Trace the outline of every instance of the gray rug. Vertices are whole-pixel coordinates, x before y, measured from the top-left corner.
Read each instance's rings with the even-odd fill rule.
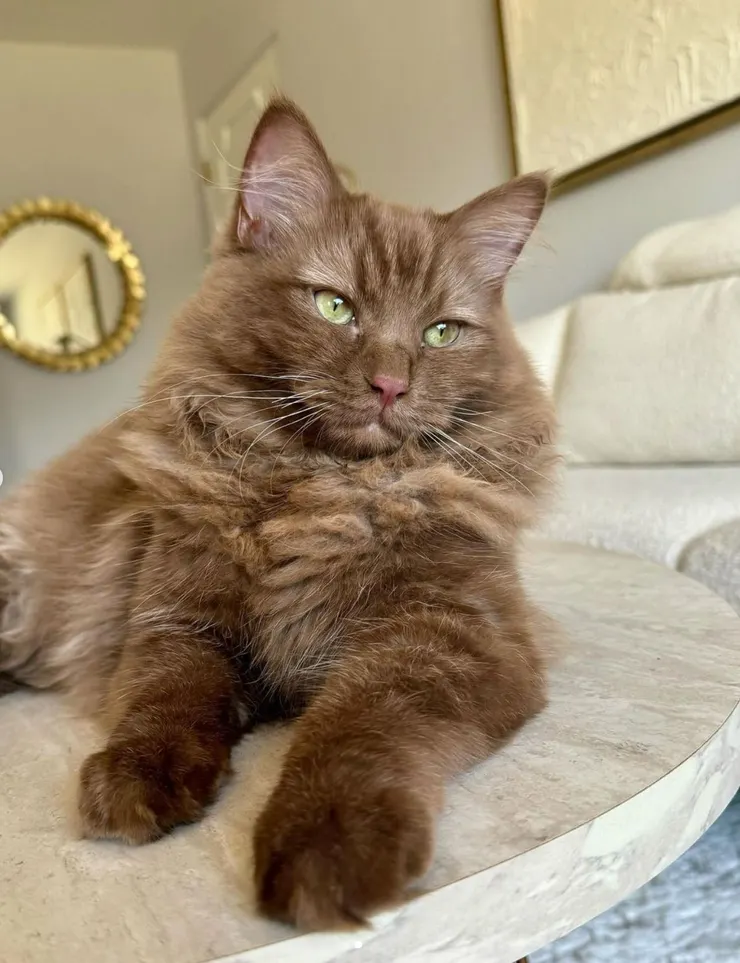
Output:
[[[620,904],[530,958],[533,963],[740,963],[740,793],[710,829],[692,848],[660,875]]]

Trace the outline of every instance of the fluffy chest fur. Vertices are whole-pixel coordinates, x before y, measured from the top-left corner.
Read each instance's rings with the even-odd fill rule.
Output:
[[[491,580],[491,574],[510,571],[516,531],[528,509],[527,501],[506,488],[467,475],[437,459],[419,457],[372,459],[365,463],[340,464],[328,461],[302,466],[258,462],[237,481],[244,500],[214,499],[211,485],[206,501],[181,493],[177,501],[164,499],[157,508],[140,582],[147,590],[135,609],[134,621],[160,627],[183,622],[217,632],[230,644],[249,651],[271,676],[296,690],[312,689],[341,650],[389,617],[401,618],[409,606],[461,606],[491,614],[505,602],[512,585],[508,577]],[[231,474],[225,480],[233,497],[236,482]]]

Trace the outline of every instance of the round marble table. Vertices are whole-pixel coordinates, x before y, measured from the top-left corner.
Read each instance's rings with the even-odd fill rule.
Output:
[[[91,727],[67,714],[58,698],[22,693],[0,701],[0,907],[0,959],[38,963],[54,956],[56,963],[202,963],[218,959],[235,963],[473,963],[512,963],[610,907],[671,863],[707,829],[740,786],[740,621],[728,606],[700,584],[641,560],[576,547],[541,544],[529,550],[526,567],[532,593],[563,626],[565,640],[552,671],[551,706],[500,753],[452,785],[440,827],[437,855],[422,894],[403,907],[376,918],[372,929],[349,933],[300,935],[254,916],[249,878],[249,831],[277,773],[289,735],[289,726],[263,730],[244,740],[235,757],[237,776],[206,820],[145,849],[75,840],[69,826],[75,770],[95,739]]]

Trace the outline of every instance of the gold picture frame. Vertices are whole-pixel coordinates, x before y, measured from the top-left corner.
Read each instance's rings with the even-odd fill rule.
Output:
[[[93,347],[73,354],[56,354],[40,349],[17,338],[14,327],[0,314],[0,345],[26,361],[57,372],[78,372],[98,367],[119,355],[131,341],[140,325],[143,305],[146,297],[145,278],[140,263],[125,235],[98,212],[72,201],[41,197],[34,200],[26,200],[14,205],[0,213],[0,249],[4,240],[14,231],[30,222],[55,220],[74,225],[89,233],[102,243],[111,262],[119,273],[122,284],[123,296],[121,310],[114,329]]]
[[[519,13],[523,0],[493,0],[495,9],[503,61],[504,85],[509,125],[512,167],[517,175],[535,168],[549,167],[553,174],[553,193],[560,194],[621,170],[722,129],[740,121],[740,85],[737,89],[738,96],[711,106],[701,112],[639,137],[567,172],[559,172],[556,165],[539,162],[533,163],[523,156],[521,145],[522,113],[526,113],[526,107],[521,104],[516,78],[517,71],[513,62],[517,54],[512,47],[514,29],[513,18],[514,12]],[[548,35],[543,25],[543,37]],[[524,65],[519,65],[520,76]],[[736,39],[740,44],[740,33]]]

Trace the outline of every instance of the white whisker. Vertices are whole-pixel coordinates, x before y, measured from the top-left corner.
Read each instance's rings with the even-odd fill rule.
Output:
[[[436,433],[440,434],[448,441],[464,451],[488,465],[496,473],[501,473],[523,488],[528,494],[534,497],[531,491],[522,480],[518,478],[501,465],[494,463],[478,452],[454,438],[450,435],[440,429],[434,429]]]

